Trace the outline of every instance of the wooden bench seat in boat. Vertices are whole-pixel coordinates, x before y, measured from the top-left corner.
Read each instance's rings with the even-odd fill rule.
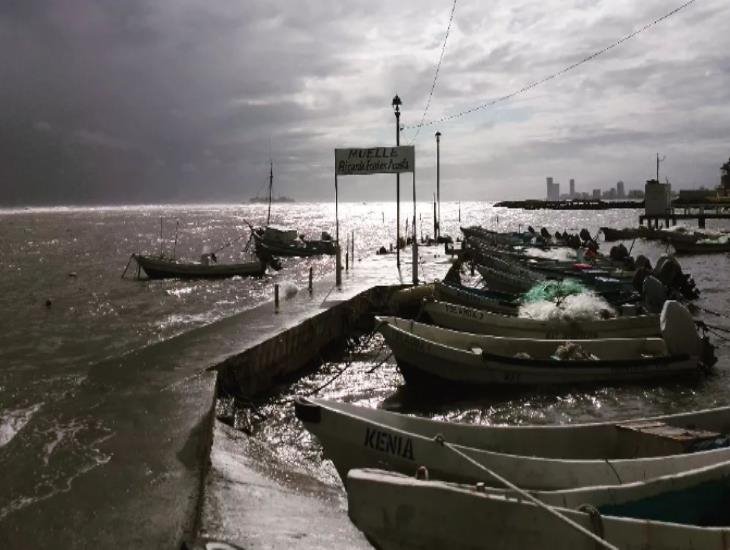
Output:
[[[717,432],[673,426],[660,421],[640,421],[616,424],[618,435],[617,440],[620,455],[628,457],[643,457],[679,454],[690,452],[699,443],[721,438],[722,434]]]

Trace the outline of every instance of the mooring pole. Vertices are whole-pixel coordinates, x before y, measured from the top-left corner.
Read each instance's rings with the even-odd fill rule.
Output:
[[[413,218],[412,225],[413,229],[412,250],[412,281],[414,285],[418,285],[418,245],[416,231],[416,217],[417,213],[416,196],[415,166],[414,165],[413,170]]]
[[[279,285],[277,282],[274,286],[274,297],[275,313],[279,313],[279,301],[280,303],[279,296]]]
[[[434,221],[433,224],[434,240],[438,240],[437,219],[437,211],[436,194],[434,194],[433,201],[433,217]]]
[[[309,268],[308,285],[308,289],[310,294],[314,293],[313,292],[313,267],[310,266]]]
[[[162,257],[163,253],[163,217],[161,217],[160,220],[160,257]]]
[[[352,266],[354,269],[355,259],[355,255],[354,234],[354,230],[352,230],[351,245],[351,260]]]
[[[341,271],[342,267],[341,262],[341,254],[339,236],[339,228],[338,205],[338,182],[337,173],[335,173],[335,186],[336,208],[336,286],[341,288],[341,276],[342,278]]]
[[[441,134],[438,130],[435,134],[437,147],[437,168],[436,173],[437,177],[436,184],[437,190],[436,194],[437,210],[437,220],[436,225],[437,231],[436,238],[440,237],[440,138]]]
[[[176,247],[178,238],[179,220],[176,220],[176,227],[174,243],[172,258],[174,260],[176,257]]]
[[[400,173],[396,173],[396,215],[397,219],[396,221],[397,225],[396,242],[396,252],[397,268],[400,269],[400,188]],[[392,98],[392,103],[396,120],[396,145],[400,146],[400,124],[399,120],[400,116],[400,105],[403,103],[397,94]]]

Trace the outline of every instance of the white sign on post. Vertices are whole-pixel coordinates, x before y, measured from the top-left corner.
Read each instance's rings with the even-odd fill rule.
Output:
[[[364,175],[382,173],[396,173],[415,172],[415,146],[399,146],[395,147],[353,148],[335,149],[336,175]]]
[[[395,147],[349,148],[335,149],[335,202],[337,253],[336,262],[336,284],[339,289],[341,285],[341,262],[339,240],[338,189],[338,175],[347,175],[396,174],[411,172],[413,176],[413,238],[412,245],[413,257],[412,276],[414,285],[418,284],[418,246],[416,238],[416,194],[415,171],[415,146],[397,146]]]

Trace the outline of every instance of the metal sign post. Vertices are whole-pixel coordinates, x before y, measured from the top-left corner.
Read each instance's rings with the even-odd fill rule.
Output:
[[[413,245],[413,283],[418,284],[418,250],[417,235],[415,231],[417,214],[415,172],[415,146],[397,146],[395,147],[349,148],[335,149],[335,172],[337,249],[339,250],[338,184],[337,175],[366,175],[384,173],[389,174],[411,172],[413,176],[413,226],[414,230]],[[339,253],[338,256],[336,281],[341,281]]]

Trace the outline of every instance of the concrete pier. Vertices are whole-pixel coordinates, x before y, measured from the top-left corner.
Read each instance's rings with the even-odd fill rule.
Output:
[[[362,547],[367,544],[347,518],[342,494],[307,480],[308,490],[295,492],[261,463],[276,464],[254,441],[214,420],[216,391],[219,382],[246,395],[265,390],[281,376],[288,376],[315,360],[321,350],[340,337],[375,303],[382,303],[389,293],[411,281],[408,269],[397,272],[392,254],[364,259],[344,275],[341,289],[334,288],[334,276],[281,300],[277,314],[271,302],[163,342],[92,366],[87,378],[75,392],[52,406],[62,420],[95,427],[86,435],[98,462],[71,481],[68,487],[0,518],[0,548],[166,548],[197,547],[209,537],[246,548],[320,547]],[[441,247],[421,248],[422,268],[430,279],[443,277],[450,264]],[[20,463],[6,476],[33,476]]]

